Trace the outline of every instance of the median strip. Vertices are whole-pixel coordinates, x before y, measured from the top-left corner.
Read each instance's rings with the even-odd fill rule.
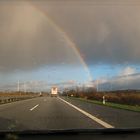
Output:
[[[40,105],[38,104],[36,105],[32,108],[29,110],[31,111],[38,107]]]
[[[101,120],[87,112],[81,109],[70,103],[59,97],[58,97],[60,100],[64,102],[70,106],[74,108],[80,112],[94,121],[103,126],[106,128],[113,128],[115,127]]]

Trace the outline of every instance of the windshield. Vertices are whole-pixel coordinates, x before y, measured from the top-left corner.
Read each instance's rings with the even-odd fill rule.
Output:
[[[140,39],[140,2],[137,0],[83,0],[34,0],[16,1],[18,0],[9,1],[1,0],[0,3],[0,131],[7,130],[52,130],[79,129],[136,128],[140,128]]]

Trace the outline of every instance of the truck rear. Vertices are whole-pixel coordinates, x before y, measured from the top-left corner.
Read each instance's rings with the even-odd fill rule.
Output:
[[[58,95],[58,91],[57,87],[52,87],[51,90],[51,97],[57,97]]]

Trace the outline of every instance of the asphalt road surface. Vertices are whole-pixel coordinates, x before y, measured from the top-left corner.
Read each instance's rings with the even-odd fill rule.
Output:
[[[111,108],[93,104],[81,101],[70,99],[65,98],[49,97],[37,97],[39,98],[35,98],[11,103],[0,105],[0,130],[45,130],[64,129],[83,129],[110,128],[117,128],[136,127],[140,127],[140,113],[136,112],[129,111]]]

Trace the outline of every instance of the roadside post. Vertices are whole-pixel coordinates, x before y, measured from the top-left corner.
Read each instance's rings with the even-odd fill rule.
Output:
[[[105,104],[105,96],[103,96],[103,104]]]

